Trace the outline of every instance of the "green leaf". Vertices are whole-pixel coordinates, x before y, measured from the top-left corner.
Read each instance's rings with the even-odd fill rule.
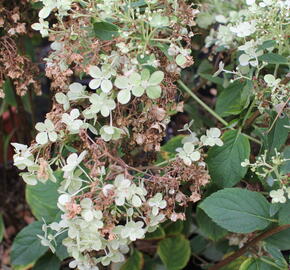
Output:
[[[288,59],[278,54],[270,53],[266,53],[268,54],[264,54],[258,57],[258,60],[261,61],[266,62],[270,64],[289,64]]]
[[[283,158],[286,159],[288,160],[284,162],[281,167],[280,171],[282,174],[286,174],[290,173],[290,146],[289,146],[285,147],[285,148],[283,152]]]
[[[130,101],[131,97],[131,93],[130,90],[126,89],[119,91],[117,96],[118,102],[120,102],[122,104],[126,104]]]
[[[164,77],[164,73],[161,71],[155,71],[151,76],[149,80],[149,83],[152,84],[156,85],[161,83],[163,81]]]
[[[283,256],[282,252],[276,247],[270,244],[266,244],[264,248],[271,256],[272,257],[274,261],[277,266],[282,267],[279,269],[283,269],[288,270],[288,265],[284,257]],[[271,260],[270,257],[269,259]]]
[[[190,258],[190,253],[191,253],[189,240],[185,239],[182,235],[178,235],[180,236],[170,237],[165,239],[159,242],[157,250],[157,252],[161,259],[164,264],[168,270],[176,270],[183,269],[187,264]]]
[[[55,254],[60,260],[63,260],[69,257],[69,255],[67,251],[67,247],[65,247],[62,243],[62,241],[66,238],[68,237],[67,232],[66,232],[64,233],[63,233],[57,237],[56,241]]]
[[[270,212],[269,212],[271,217],[273,217],[280,209],[282,205],[278,203],[273,203],[275,204],[270,204]]]
[[[126,8],[128,7],[133,8],[141,7],[142,6],[146,5],[146,1],[142,0],[138,0],[140,1],[128,2],[131,3],[127,5]]]
[[[45,183],[39,182],[36,186],[28,185],[26,187],[26,199],[31,209],[33,214],[38,220],[42,220],[43,217],[47,223],[54,221],[56,216],[60,210],[58,209],[57,204],[58,194],[57,190],[59,185],[49,180]]]
[[[5,81],[3,87],[3,91],[4,89],[5,96],[4,100],[6,104],[8,104],[12,106],[17,106],[17,104],[15,96],[13,89],[13,87],[10,79],[9,79]]]
[[[169,45],[165,43],[161,43],[159,42],[154,45],[159,48],[170,61],[173,62],[174,60],[173,56],[169,55],[168,52]]]
[[[35,9],[40,9],[44,6],[42,2],[40,1],[35,2],[31,3],[32,8]]]
[[[232,261],[228,264],[221,268],[220,270],[239,270],[242,263],[243,264],[247,258],[248,257],[242,256]],[[225,258],[228,255],[232,255],[230,254],[226,254]]]
[[[221,250],[219,243],[218,245],[218,241],[217,243],[212,242],[211,244],[210,242],[205,251],[203,251],[201,255],[211,261],[220,261],[224,256],[227,251],[227,249],[225,250],[223,246]],[[226,243],[224,242],[224,240],[222,243],[221,241],[221,245]],[[225,244],[228,245],[228,243]]]
[[[203,252],[207,247],[209,243],[203,236],[199,235],[197,235],[190,240],[191,252],[198,255],[199,254]]]
[[[35,261],[43,255],[48,249],[48,247],[42,246],[39,239],[36,235],[43,235],[42,226],[42,222],[36,221],[23,229],[19,232],[13,242],[11,256],[11,263],[14,265],[26,265],[31,263]]]
[[[242,233],[248,233],[265,229],[271,222],[269,214],[270,204],[260,193],[238,188],[227,188],[214,193],[205,199],[199,206],[215,223],[231,232]]]
[[[285,126],[285,125],[289,125],[289,119],[286,115],[284,118],[278,118],[275,123],[273,127],[269,133],[267,137],[267,143],[265,147],[268,149],[268,152],[270,156],[275,154],[275,148],[276,148],[278,152],[280,149],[285,143],[288,137],[288,130]]]
[[[240,163],[249,158],[250,152],[250,147],[249,140],[243,135],[235,130],[225,132],[222,138],[224,145],[221,147],[215,146],[208,151],[208,155],[207,162],[210,174],[213,180],[218,186],[223,187],[230,187],[236,184],[247,172],[247,168],[242,167]]]
[[[218,97],[217,100],[216,107],[216,111],[220,116],[224,117],[232,115],[236,115],[238,114],[244,109],[247,102],[247,98],[249,97],[249,91],[252,87],[252,82],[246,83],[242,83],[238,81],[233,82],[235,83],[230,84],[230,86],[224,89]],[[243,93],[245,92],[246,94]]]
[[[78,151],[78,150],[71,146],[67,145],[64,146],[66,149],[67,150],[72,153],[77,153]]]
[[[144,262],[143,254],[137,250],[135,248],[133,254],[129,257],[125,263],[121,268],[121,270],[141,270],[143,268]]]
[[[218,85],[223,85],[223,79],[219,77],[214,77],[214,76],[210,74],[200,73],[199,75],[203,78],[209,81]]]
[[[240,270],[277,270],[277,268],[270,265],[264,262],[257,258],[248,258],[247,260],[242,263],[239,269]]]
[[[143,269],[146,270],[156,270],[158,269],[157,265],[161,263],[159,258],[157,257],[158,258],[153,258],[145,254],[143,254],[144,258],[144,264]]]
[[[214,69],[213,64],[208,61],[207,59],[203,59],[198,65],[197,69],[197,73],[198,75],[203,74],[207,74],[212,73],[213,69]]]
[[[271,236],[265,239],[265,242],[270,244],[276,247],[281,250],[290,250],[290,240],[289,242],[290,236],[290,228],[288,229],[287,229]]]
[[[29,270],[33,267],[34,263],[35,262],[25,265],[15,265],[17,266],[13,265],[13,270]]]
[[[59,270],[61,265],[61,261],[53,254],[50,252],[48,252],[39,259],[38,259],[36,263],[32,269],[33,270]]]
[[[165,237],[165,233],[162,227],[158,227],[155,231],[148,233],[146,233],[145,238],[145,240],[156,240],[163,239]]]
[[[199,229],[205,236],[214,241],[217,241],[225,237],[228,233],[228,231],[223,228],[219,226],[210,219],[201,208],[197,208],[196,215],[196,219],[198,226]]]
[[[161,147],[161,151],[159,152],[158,153],[157,163],[173,158],[176,154],[176,148],[183,146],[182,145],[182,139],[185,137],[182,135],[179,135],[175,136],[168,141]]]
[[[111,40],[119,36],[119,34],[118,30],[119,30],[118,26],[115,25],[107,22],[98,22],[94,23],[94,30],[95,36],[101,39],[102,40]]]
[[[184,226],[183,221],[179,220],[175,222],[170,221],[166,222],[163,223],[162,226],[163,227],[166,234],[169,235],[179,234],[182,233]]]
[[[5,230],[5,228],[3,218],[1,214],[0,215],[0,244],[3,239]]]
[[[269,40],[265,41],[261,44],[263,45],[258,46],[258,50],[263,50],[268,48],[272,48],[276,46],[277,42],[274,40]]]
[[[243,262],[240,267],[239,270],[247,270],[249,266],[253,263],[255,259],[253,258],[249,258]]]
[[[286,201],[288,202],[284,204],[283,203],[278,213],[279,226],[280,225],[285,225],[290,224],[290,201]]]

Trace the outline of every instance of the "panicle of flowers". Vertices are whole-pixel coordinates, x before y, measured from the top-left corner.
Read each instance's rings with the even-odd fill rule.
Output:
[[[240,10],[237,12],[234,6],[227,15],[219,14],[215,16],[216,20],[219,24],[217,29],[212,28],[209,35],[206,39],[206,48],[211,48],[213,53],[224,52],[228,49],[236,50],[235,54],[237,61],[237,65],[233,71],[225,67],[226,63],[220,63],[218,71],[213,75],[217,76],[223,71],[224,85],[228,85],[228,80],[232,81],[239,80],[255,81],[251,89],[250,95],[255,97],[256,105],[262,114],[267,109],[272,109],[287,103],[289,89],[289,85],[283,82],[283,78],[277,78],[277,72],[280,65],[286,65],[290,62],[287,59],[287,38],[285,34],[289,19],[289,5],[288,1],[258,1],[246,1]],[[270,64],[277,64],[273,74],[263,72]],[[281,60],[270,60],[271,57],[276,58]],[[286,72],[282,72],[280,76],[286,75]]]
[[[52,109],[47,115],[45,121],[36,125],[38,133],[31,147],[15,145],[16,151],[14,162],[21,169],[28,169],[21,175],[28,184],[35,184],[49,180],[57,182],[59,195],[57,206],[62,212],[61,217],[53,223],[44,225],[44,236],[40,236],[42,244],[50,247],[54,251],[57,237],[61,234],[68,233],[63,243],[71,257],[70,267],[82,270],[97,270],[99,263],[106,266],[113,262],[123,262],[131,242],[145,237],[145,233],[154,231],[164,221],[168,219],[174,221],[185,218],[184,210],[188,203],[198,201],[201,197],[201,187],[208,183],[209,177],[203,161],[203,153],[199,150],[204,146],[222,145],[220,130],[212,128],[194,145],[192,135],[179,154],[179,159],[169,160],[167,165],[156,170],[148,169],[156,160],[149,155],[142,161],[137,157],[147,151],[159,151],[172,111],[182,111],[182,104],[176,102],[177,87],[174,82],[179,78],[181,69],[190,66],[193,62],[190,49],[190,39],[193,35],[191,27],[195,25],[196,10],[182,1],[170,0],[165,2],[161,1],[102,1],[42,0],[43,6],[39,13],[39,22],[31,26],[52,41],[50,54],[46,59],[46,74],[51,80],[55,94]],[[185,178],[189,185],[189,192],[182,191],[181,186]],[[49,24],[52,13],[57,21],[53,25]],[[143,171],[138,168],[145,163],[149,167]],[[105,27],[108,33],[101,30]]]
[[[63,191],[58,200],[58,207],[64,212],[60,221],[47,225],[50,229],[56,231],[55,234],[51,233],[41,240],[47,245],[54,247],[53,240],[60,234],[67,231],[68,237],[62,242],[66,247],[75,260],[70,263],[70,267],[77,267],[84,270],[83,265],[86,265],[92,269],[97,266],[91,265],[100,263],[106,266],[113,262],[120,262],[125,259],[124,255],[129,251],[129,244],[133,241],[144,238],[146,232],[155,230],[158,224],[164,220],[166,216],[161,212],[166,206],[166,202],[161,193],[156,193],[154,197],[147,199],[147,191],[142,180],[127,179],[124,174],[118,174],[110,184],[106,183],[100,183],[99,187],[90,192],[90,197],[85,197],[86,195],[77,195],[81,191],[78,191],[73,194]],[[76,154],[71,154],[68,159],[67,164],[63,168],[67,177],[73,177],[76,168],[84,157],[85,152],[80,159]],[[86,255],[84,255],[84,251],[96,251],[103,255],[96,258],[90,258]],[[112,226],[112,222],[117,224],[124,217],[126,221],[125,225],[120,225]],[[103,180],[104,176],[103,174],[100,180]]]
[[[285,193],[286,195],[287,193],[289,198],[290,192],[289,185],[288,176],[283,169],[283,167],[290,159],[285,157],[275,149],[275,154],[270,157],[266,151],[261,155],[257,159],[255,163],[250,163],[250,161],[246,160],[240,164],[243,167],[250,167],[251,171],[266,181],[267,184],[272,188],[276,188],[272,190],[269,194],[272,199],[272,203],[278,203],[276,202],[285,203],[286,201]]]

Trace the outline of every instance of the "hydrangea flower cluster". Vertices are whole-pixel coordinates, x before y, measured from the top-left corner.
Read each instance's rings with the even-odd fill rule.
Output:
[[[183,210],[188,202],[200,200],[200,186],[207,184],[209,177],[204,166],[198,167],[203,158],[200,150],[202,146],[222,145],[219,131],[212,129],[198,141],[199,146],[192,145],[193,141],[184,144],[183,148],[173,160],[166,161],[167,165],[160,168],[161,174],[149,169],[139,170],[135,154],[159,149],[165,130],[173,110],[180,105],[176,103],[175,97],[177,90],[175,83],[180,74],[181,69],[193,64],[190,48],[191,27],[195,25],[195,16],[198,12],[190,6],[175,0],[169,0],[165,6],[158,1],[97,1],[84,1],[60,0],[56,1],[42,0],[43,6],[39,13],[39,21],[31,27],[52,40],[50,55],[46,59],[46,75],[52,79],[52,88],[56,90],[52,111],[48,113],[44,122],[36,125],[38,133],[35,140],[30,147],[14,143],[15,151],[14,162],[19,169],[28,171],[21,174],[27,184],[36,185],[40,182],[52,181],[58,184],[58,207],[63,214],[51,224],[43,224],[44,235],[39,235],[42,244],[48,246],[54,251],[57,237],[61,234],[68,234],[62,244],[66,247],[69,254],[74,259],[70,263],[70,267],[82,270],[97,270],[99,263],[106,266],[113,262],[123,262],[131,242],[145,237],[146,232],[154,232],[162,221],[184,219],[184,212],[177,212],[171,201],[175,201]],[[176,166],[173,162],[179,162],[180,175],[191,170],[200,171],[201,180],[189,178],[191,192],[185,194],[180,190],[183,179],[177,175],[172,175],[172,167]],[[49,21],[53,13],[57,22],[50,27]],[[72,75],[86,79],[79,81],[72,81]]]
[[[211,28],[210,34],[206,39],[206,48],[212,47],[215,53],[222,52],[228,49],[236,49],[237,66],[234,70],[230,70],[221,62],[216,76],[223,71],[226,85],[228,80],[233,81],[242,79],[251,81],[259,78],[255,87],[251,89],[256,98],[257,107],[261,113],[267,109],[271,109],[286,103],[288,98],[289,86],[283,82],[282,78],[277,78],[277,73],[279,66],[289,64],[286,57],[288,52],[287,45],[287,39],[285,33],[289,18],[289,1],[285,0],[273,1],[264,1],[257,0],[253,1],[246,1],[244,5],[238,10],[233,6],[226,16],[218,13],[218,9],[213,11],[217,13],[214,20],[220,24],[217,29]],[[267,74],[260,76],[269,64],[275,64],[274,74]],[[210,21],[209,24],[213,23],[215,21]]]
[[[196,162],[201,160],[202,154],[202,148],[210,146],[212,147],[216,145],[217,146],[223,146],[223,141],[219,138],[221,135],[221,131],[217,128],[211,128],[207,130],[206,131],[206,135],[202,135],[199,140],[196,134],[196,133],[191,130],[191,125],[193,124],[193,120],[189,123],[184,125],[183,129],[179,131],[184,131],[189,133],[189,135],[184,137],[182,140],[183,147],[182,148],[180,147],[175,150],[178,152],[178,157],[183,161],[185,165],[190,166],[191,166],[193,162]]]
[[[159,209],[164,209],[166,206],[166,201],[162,199],[163,195],[159,193],[147,201],[145,197],[147,193],[143,183],[134,183],[134,181],[127,179],[123,173],[116,176],[112,184],[104,184],[98,192],[92,193],[92,197],[74,196],[68,193],[63,193],[58,200],[58,206],[64,213],[60,222],[55,222],[47,226],[51,229],[57,232],[56,235],[67,231],[68,236],[63,243],[67,248],[69,253],[76,259],[70,263],[71,268],[77,266],[81,269],[88,267],[91,269],[97,269],[96,265],[92,268],[91,264],[101,263],[105,266],[113,262],[120,262],[125,259],[124,255],[129,251],[129,244],[133,241],[144,238],[146,232],[154,230],[159,223],[165,218],[165,214],[159,213]],[[127,218],[125,225],[118,225],[109,229],[104,228],[109,215],[115,215],[121,211],[125,211]],[[68,159],[68,164],[62,169],[71,175],[80,162],[82,157],[72,154]],[[114,195],[114,200],[110,204],[109,209],[99,209],[101,199],[110,201]],[[88,250],[100,252],[102,255],[97,258],[93,259],[83,253]],[[146,217],[142,214],[142,206],[147,205],[150,214]],[[47,242],[50,246],[55,236],[51,234],[46,237],[51,240]],[[135,221],[138,217],[139,221]]]

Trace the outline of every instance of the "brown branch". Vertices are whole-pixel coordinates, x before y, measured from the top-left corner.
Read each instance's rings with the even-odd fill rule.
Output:
[[[282,106],[278,112],[277,115],[274,120],[271,126],[267,132],[267,134],[271,131],[279,117],[282,113],[285,107],[288,103],[290,99],[290,96],[287,100]]]
[[[249,247],[250,248],[262,240],[266,238],[289,228],[290,228],[290,224],[285,225],[276,227],[264,232],[248,242],[246,245],[221,261],[207,269],[210,270],[216,270],[220,269],[224,266],[230,263],[241,256],[248,251]]]
[[[257,118],[258,117],[261,115],[259,111],[260,110],[258,110],[254,112],[252,116],[248,119],[247,120],[245,123],[245,125],[244,129],[246,129],[252,125],[253,123]]]

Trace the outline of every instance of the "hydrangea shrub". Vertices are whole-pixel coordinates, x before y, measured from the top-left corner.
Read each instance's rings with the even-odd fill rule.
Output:
[[[82,270],[115,269],[185,269],[192,261],[204,269],[226,269],[254,269],[255,265],[260,269],[287,269],[288,265],[282,250],[288,249],[289,244],[279,245],[279,233],[289,234],[290,227],[289,204],[289,147],[285,147],[289,126],[289,45],[286,40],[289,27],[289,1],[257,0],[214,1],[206,0],[200,5],[174,0],[159,1],[155,0],[136,1],[118,0],[40,0],[38,13],[39,21],[30,26],[44,38],[49,38],[51,51],[46,59],[45,74],[50,79],[53,93],[53,104],[44,121],[36,124],[36,136],[29,146],[13,142],[15,150],[14,163],[27,186],[27,200],[37,220],[18,234],[12,248],[12,264],[18,266],[36,262],[35,268],[46,255],[55,260],[57,270],[63,259],[70,268]],[[183,110],[190,115],[192,106],[199,106],[217,121],[196,129],[194,120],[184,125],[179,135],[164,143],[171,119]],[[189,77],[188,81],[202,80],[217,95],[215,109],[209,106],[182,81]],[[41,249],[32,252],[31,257],[18,255],[25,246],[18,243],[26,236],[34,235],[32,249],[41,244]],[[199,51],[207,54],[207,59],[200,62],[191,42],[198,36],[204,37]],[[184,101],[178,99],[183,89]],[[191,70],[192,66],[198,66],[196,71]],[[195,102],[187,101],[188,96]]]

